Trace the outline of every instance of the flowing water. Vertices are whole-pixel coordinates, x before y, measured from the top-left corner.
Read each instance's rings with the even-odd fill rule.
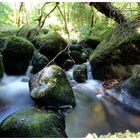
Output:
[[[29,67],[25,76],[9,76],[5,74],[0,84],[0,122],[8,116],[17,111],[23,108],[26,108],[34,105],[34,103],[30,97],[29,96],[29,89],[28,84],[29,78],[29,74],[31,70],[31,67]]]
[[[68,76],[74,92],[76,100],[76,107],[69,112],[66,116],[66,132],[69,138],[70,137],[84,137],[89,133],[96,133],[97,135],[106,134],[109,132],[123,131],[127,129],[128,129],[132,131],[139,131],[140,129],[140,114],[136,112],[131,112],[121,103],[116,100],[116,99],[109,95],[105,94],[102,86],[101,81],[94,80],[91,74],[91,70],[88,61],[86,64],[88,68],[88,80],[84,83],[78,83],[75,81],[73,79],[72,73],[73,69],[70,69],[67,73]],[[27,108],[31,106],[34,106],[34,102],[32,100],[29,95],[29,90],[28,83],[30,75],[31,67],[29,67],[25,76],[9,76],[5,74],[0,84],[0,122],[8,116],[17,111],[23,108]]]
[[[76,106],[73,110],[71,110],[66,117],[66,132],[69,138],[70,137],[84,137],[89,133],[95,133],[98,135],[106,134],[109,132],[113,133],[116,132],[123,132],[128,129],[128,130],[136,132],[140,130],[140,115],[138,112],[132,111],[120,102],[116,100],[116,99],[109,95],[105,94],[102,86],[101,81],[94,80],[91,75],[91,71],[89,63],[86,63],[88,67],[88,80],[84,83],[79,83],[75,82],[72,78],[72,69],[67,72],[69,78],[70,77],[71,77],[70,81],[73,87],[74,95],[75,93],[76,101],[77,105]]]

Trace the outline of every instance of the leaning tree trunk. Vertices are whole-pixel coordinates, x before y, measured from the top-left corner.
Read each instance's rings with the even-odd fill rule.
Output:
[[[120,24],[117,24],[115,28],[112,31],[112,32],[107,35],[101,42],[97,47],[95,51],[91,54],[89,59],[92,67],[93,70],[94,68],[94,71],[92,71],[93,75],[94,78],[102,80],[116,78],[124,79],[128,77],[131,72],[131,70],[127,68],[131,65],[133,65],[140,64],[140,35],[137,31],[137,30],[140,26],[140,15],[138,15],[138,17],[132,21],[127,21]]]
[[[112,5],[111,3],[107,2],[99,2],[101,3],[97,2],[92,2],[88,3],[92,6],[94,6],[98,11],[102,13],[106,16],[110,18],[113,18],[116,22],[120,24],[121,23],[126,21],[126,20],[121,11]]]

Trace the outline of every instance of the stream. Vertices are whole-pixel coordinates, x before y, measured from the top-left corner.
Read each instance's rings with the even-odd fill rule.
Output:
[[[85,137],[89,133],[96,133],[99,137],[99,135],[106,134],[109,132],[113,133],[114,132],[120,131],[122,132],[128,129],[129,130],[135,132],[140,131],[140,112],[132,111],[127,108],[120,102],[113,97],[107,94],[105,94],[102,86],[100,81],[94,80],[92,77],[89,63],[87,61],[88,71],[88,80],[84,83],[78,83],[73,80],[72,73],[73,69],[70,69],[67,73],[68,77],[73,88],[74,93],[76,100],[76,107],[69,112],[66,116],[65,120],[66,124],[66,132],[68,137],[72,138],[81,137]],[[0,122],[13,113],[23,108],[27,108],[35,105],[29,95],[29,91],[28,82],[30,77],[31,67],[29,67],[27,71],[26,75],[16,76],[9,76],[5,74],[0,84]]]

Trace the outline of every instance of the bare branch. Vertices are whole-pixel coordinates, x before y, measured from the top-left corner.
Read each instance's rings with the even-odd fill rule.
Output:
[[[44,25],[46,19],[57,7],[59,3],[60,2],[57,2],[53,9],[46,15],[41,23],[41,27],[40,25],[41,29]]]
[[[40,14],[39,12],[40,15],[38,19],[36,19],[40,22],[42,18],[43,14],[43,10],[45,6],[49,3],[51,2],[45,2],[43,6],[42,6],[40,10],[39,8]]]

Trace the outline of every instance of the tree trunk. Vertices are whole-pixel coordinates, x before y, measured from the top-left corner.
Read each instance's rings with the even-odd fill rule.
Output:
[[[65,12],[65,8],[64,6],[64,11],[63,13],[59,6],[57,7],[61,15],[64,22],[64,27],[66,28],[64,28],[68,36],[68,42],[70,39],[70,34],[68,29],[67,20],[66,14]]]
[[[92,6],[93,6],[100,12],[106,16],[113,19],[118,23],[121,24],[121,23],[126,21],[126,20],[124,16],[120,10],[114,7],[111,3],[107,2],[92,2],[88,3]]]
[[[25,3],[24,2],[20,2],[20,4],[18,14],[19,14],[17,18],[17,23],[18,27],[20,27],[27,22],[27,18],[26,14]]]

